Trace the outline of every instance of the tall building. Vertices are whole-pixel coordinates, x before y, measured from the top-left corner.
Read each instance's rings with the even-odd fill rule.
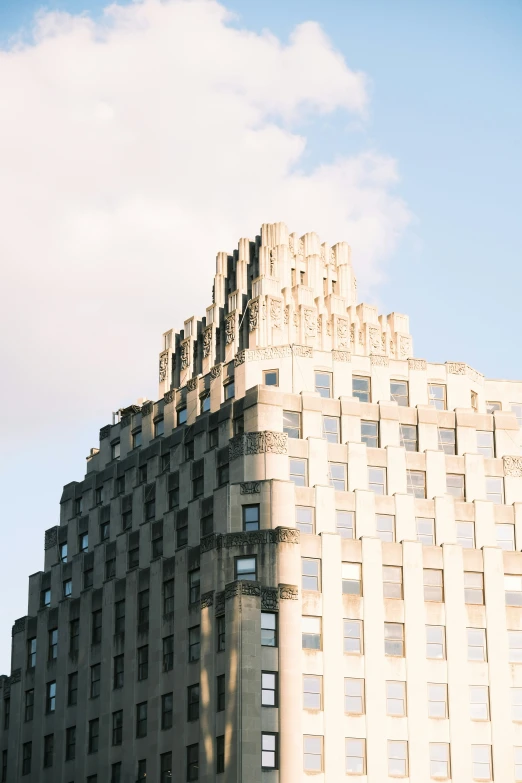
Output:
[[[522,781],[522,553],[522,382],[492,381],[462,362],[431,363],[415,357],[406,315],[380,315],[374,306],[358,303],[348,244],[326,245],[313,232],[298,238],[281,223],[264,225],[255,241],[241,239],[234,254],[218,253],[212,303],[203,319],[188,318],[181,332],[165,332],[159,360],[159,399],[122,408],[100,432],[99,448],[90,450],[85,479],[64,486],[59,524],[45,532],[45,569],[29,577],[28,614],[13,624],[12,673],[1,678],[0,781],[33,783],[174,783],[199,780],[208,783],[334,783],[354,777],[362,783],[445,781]]]

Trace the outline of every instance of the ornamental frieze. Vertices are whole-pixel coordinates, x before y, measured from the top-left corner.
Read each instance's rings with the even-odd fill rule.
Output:
[[[522,456],[503,456],[504,471],[504,475],[514,477],[522,477]]]
[[[245,482],[240,484],[240,494],[243,495],[256,494],[260,493],[261,489],[261,482]]]
[[[288,448],[288,434],[269,431],[261,432],[249,432],[234,436],[229,442],[229,460],[232,461],[243,455],[255,455],[263,453],[287,454]]]
[[[187,380],[187,385],[186,383],[187,391],[192,391],[198,388],[198,379],[197,377],[195,378],[191,378]]]
[[[147,402],[142,406],[141,410],[142,418],[151,414],[153,410],[153,403],[151,402]]]
[[[410,370],[427,370],[427,363],[425,359],[421,359],[410,358],[408,361],[408,366]]]
[[[221,534],[212,533],[202,538],[200,542],[200,553],[204,553],[216,549],[260,545],[286,543],[298,544],[300,540],[300,531],[295,528],[286,528],[280,527],[254,531],[240,531],[231,533]]]
[[[305,308],[304,311],[305,333],[308,336],[315,337],[317,333],[317,324],[316,311],[309,308]]]
[[[389,358],[386,356],[370,354],[371,364],[375,366],[379,366],[388,367],[389,365]]]
[[[208,326],[203,332],[203,358],[207,358],[211,354],[212,344],[212,326]]]
[[[349,351],[333,350],[332,353],[332,357],[334,361],[349,362],[351,361],[351,354]]]
[[[213,366],[210,371],[210,375],[213,380],[218,378],[221,376],[222,368],[222,364],[218,364],[214,366]]]
[[[45,533],[44,549],[46,550],[50,549],[55,546],[56,546],[57,542],[57,533],[59,527],[55,526],[46,530]]]
[[[214,595],[214,591],[212,590],[201,595],[200,604],[201,609],[207,608],[213,605]]]
[[[18,618],[14,623],[12,627],[12,634],[13,636],[18,633],[25,632],[27,616],[23,616],[25,617]]]
[[[399,338],[399,359],[405,359],[410,357],[412,352],[412,340],[410,336],[405,336],[401,335]]]
[[[294,585],[280,584],[279,587],[279,598],[282,600],[298,600],[298,587]]]
[[[451,374],[462,375],[466,375],[466,363],[446,362],[447,372]]]
[[[233,343],[235,339],[235,315],[233,314],[228,316],[225,320],[225,329],[226,345]]]
[[[190,363],[190,338],[186,338],[180,345],[180,366],[181,370],[188,368]]]
[[[277,588],[269,587],[261,587],[261,611],[278,611],[279,596],[279,592]]]
[[[306,358],[313,358],[313,351],[312,347],[295,344],[292,347],[292,351],[295,356]]]
[[[175,398],[176,393],[174,389],[171,389],[164,394],[164,402],[165,404],[169,404],[173,402]]]
[[[215,592],[215,615],[217,616],[221,615],[225,613],[225,591]]]
[[[250,302],[249,311],[249,332],[255,331],[258,327],[259,323],[259,299],[255,299]]]
[[[166,380],[167,375],[168,363],[168,358],[169,354],[168,349],[160,354],[159,361],[159,381],[160,383]]]
[[[100,429],[100,431],[99,435],[100,441],[109,437],[110,433],[111,425],[106,425]]]

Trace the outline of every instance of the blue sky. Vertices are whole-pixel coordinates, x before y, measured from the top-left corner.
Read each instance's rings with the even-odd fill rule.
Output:
[[[379,281],[367,287],[383,312],[399,311],[409,314],[416,355],[433,361],[465,361],[490,377],[522,378],[517,339],[519,328],[518,296],[522,286],[522,236],[519,225],[522,196],[522,4],[514,0],[445,0],[416,2],[405,0],[288,1],[229,0],[223,4],[237,14],[236,27],[259,33],[266,29],[285,43],[298,23],[316,20],[351,70],[365,73],[369,100],[366,117],[339,106],[330,112],[304,111],[291,130],[306,139],[306,147],[297,164],[302,173],[313,173],[319,166],[370,151],[394,159],[400,179],[386,188],[405,203],[410,215],[408,225],[397,229],[397,240],[388,258],[378,261]],[[6,559],[0,570],[0,589],[10,592],[10,605],[0,615],[0,670],[7,671],[10,623],[25,611],[26,574],[41,567],[44,529],[57,523],[57,506],[62,484],[82,476],[85,454],[96,441],[97,429],[108,421],[110,411],[120,406],[125,387],[139,388],[135,377],[129,381],[123,371],[102,399],[104,364],[96,365],[98,346],[90,350],[87,330],[77,352],[84,357],[76,385],[58,377],[51,360],[49,370],[17,375],[9,344],[4,350],[15,381],[3,406],[21,400],[29,383],[36,402],[60,387],[65,401],[57,415],[46,403],[48,423],[31,434],[31,493],[23,505],[18,499],[27,495],[27,441],[21,445],[14,437],[2,471],[2,512],[10,545],[2,547]],[[124,347],[129,328],[107,321],[103,340],[135,366],[144,395],[154,396],[157,342],[137,352]],[[28,29],[40,4],[26,0],[0,2],[0,40],[7,49],[12,35]],[[136,321],[151,324],[157,335],[171,326],[178,328],[188,313],[159,311],[148,306],[136,311]],[[105,2],[47,2],[47,9],[100,15]],[[30,170],[38,137],[34,136],[20,166]],[[85,305],[87,315],[105,312],[103,300],[92,300]],[[81,399],[81,417],[74,401],[86,386],[90,397]],[[8,562],[19,562],[23,552],[27,565],[12,571]],[[59,343],[64,324],[52,326]],[[14,322],[6,327],[14,335],[19,325]],[[365,277],[354,256],[356,273]],[[145,237],[142,256],[147,257],[148,245]],[[65,343],[61,356],[71,356]],[[45,248],[46,237],[42,234],[39,247]],[[267,218],[259,213],[258,225]]]

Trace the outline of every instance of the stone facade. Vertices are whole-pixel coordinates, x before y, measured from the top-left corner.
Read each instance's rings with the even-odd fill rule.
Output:
[[[29,577],[28,615],[14,621],[11,675],[0,677],[0,780],[19,783],[133,783],[137,780],[254,783],[335,782],[355,776],[364,783],[487,780],[509,783],[522,779],[522,519],[522,382],[490,381],[463,362],[436,364],[415,357],[406,315],[379,316],[371,305],[358,304],[348,245],[327,246],[314,233],[298,238],[282,224],[265,225],[254,242],[242,238],[233,256],[218,253],[213,302],[203,320],[189,319],[181,333],[166,332],[159,357],[159,401],[121,409],[120,420],[101,429],[99,449],[91,449],[85,479],[64,486],[59,524],[45,532],[45,569]]]

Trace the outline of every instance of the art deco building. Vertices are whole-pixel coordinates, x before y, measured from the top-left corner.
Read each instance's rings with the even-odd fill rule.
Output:
[[[328,245],[311,232],[299,238],[280,223],[263,226],[256,240],[240,239],[237,251],[218,254],[213,299],[204,319],[188,318],[181,332],[165,332],[159,362],[159,398],[121,409],[100,432],[100,444],[88,455],[85,479],[64,486],[59,524],[45,532],[45,566],[29,579],[28,613],[13,625],[12,671],[1,679],[0,780],[11,783],[177,783],[197,780],[206,783],[321,783],[450,780],[456,783],[522,781],[522,382],[488,380],[462,361],[436,364],[414,356],[407,315],[378,315],[376,307],[358,303],[348,244]]]

